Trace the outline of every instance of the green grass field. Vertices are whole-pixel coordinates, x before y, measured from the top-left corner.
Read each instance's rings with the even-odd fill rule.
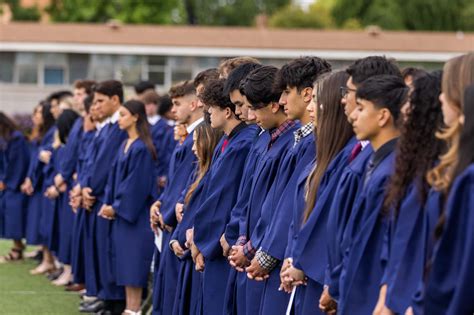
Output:
[[[76,293],[71,293],[65,292],[63,288],[52,286],[44,276],[31,276],[28,271],[36,266],[32,260],[25,260],[23,262],[0,264],[0,314],[9,315],[28,315],[32,314],[43,315],[58,315],[81,314],[76,310],[80,301]],[[0,239],[0,256],[7,254],[11,246],[11,242]]]

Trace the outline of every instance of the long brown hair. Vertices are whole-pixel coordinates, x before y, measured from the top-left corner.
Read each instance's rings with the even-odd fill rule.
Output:
[[[456,107],[460,114],[462,113],[462,101],[464,90],[468,85],[474,82],[474,53],[470,53],[465,55],[459,56],[451,59],[444,65],[442,84],[442,91],[447,100]],[[427,173],[427,182],[437,190],[442,192],[446,195],[453,179],[453,173],[457,163],[458,157],[459,142],[462,126],[458,119],[453,125],[446,128],[436,135],[438,138],[446,142],[448,149],[446,153],[440,156],[440,163]]]
[[[416,179],[421,178],[417,183],[419,199],[421,204],[425,203],[429,188],[425,175],[428,170],[434,166],[443,147],[443,142],[436,138],[436,133],[440,131],[443,126],[443,116],[439,99],[441,88],[441,72],[438,71],[432,74],[426,74],[418,78],[413,81],[413,91],[410,96],[409,109],[406,119],[401,125],[401,135],[398,145],[396,155],[395,170],[392,175],[390,180],[384,202],[383,210],[383,214],[390,214],[390,209],[394,208],[396,215],[398,215],[401,202],[405,195],[410,184]]]
[[[208,122],[204,121],[198,125],[194,131],[196,138],[196,143],[198,162],[198,167],[196,179],[190,187],[187,192],[185,198],[185,204],[188,204],[193,194],[200,182],[203,178],[209,169],[212,161],[212,157],[215,149],[219,141],[223,134],[222,131],[212,128]]]
[[[145,144],[148,149],[152,155],[153,159],[156,160],[157,158],[157,153],[151,137],[150,128],[147,118],[145,109],[145,105],[140,101],[136,100],[130,100],[121,105],[124,107],[133,115],[137,115],[138,119],[136,123],[136,127],[139,137]]]
[[[346,117],[343,106],[341,104],[341,95],[338,88],[345,85],[349,76],[345,71],[340,71],[327,75],[317,82],[317,121],[315,131],[317,136],[316,145],[316,164],[308,178],[307,183],[307,194],[306,207],[304,213],[304,222],[307,221],[317,201],[318,190],[323,176],[331,162],[353,135],[353,130]]]

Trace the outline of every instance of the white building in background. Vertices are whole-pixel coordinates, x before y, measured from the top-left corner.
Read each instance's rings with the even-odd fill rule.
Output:
[[[291,30],[260,28],[173,26],[155,26],[108,24],[58,24],[10,23],[0,26],[0,109],[10,113],[17,112],[29,112],[37,102],[55,90],[67,88],[76,80],[86,78],[100,81],[113,78],[123,81],[128,87],[140,80],[152,80],[161,91],[166,91],[172,83],[192,78],[201,70],[217,66],[222,59],[237,56],[251,56],[259,58],[265,63],[278,66],[293,58],[306,55],[315,55],[329,60],[335,68],[344,67],[356,59],[370,55],[383,55],[397,59],[401,66],[417,65],[429,69],[440,68],[447,59],[474,49],[474,34],[414,32],[300,30]]]

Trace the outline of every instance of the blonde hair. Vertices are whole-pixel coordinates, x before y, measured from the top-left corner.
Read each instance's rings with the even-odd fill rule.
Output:
[[[474,81],[474,53],[470,53],[450,59],[445,65],[443,69],[442,90],[446,99],[452,104],[459,113],[462,114],[463,95],[466,87]],[[462,123],[457,119],[452,126],[445,128],[435,136],[439,139],[445,141],[448,149],[444,154],[440,156],[440,163],[427,173],[427,181],[433,188],[446,194],[453,179],[454,170],[457,164],[460,135],[462,128]]]

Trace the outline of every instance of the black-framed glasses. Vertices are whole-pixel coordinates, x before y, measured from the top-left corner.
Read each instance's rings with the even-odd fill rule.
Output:
[[[341,86],[340,88],[341,96],[344,97],[350,92],[356,92],[356,89],[352,89],[345,86]]]

